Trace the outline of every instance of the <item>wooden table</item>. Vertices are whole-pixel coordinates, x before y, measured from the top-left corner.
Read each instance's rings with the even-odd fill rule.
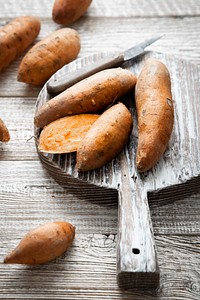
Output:
[[[6,144],[0,144],[0,197],[1,201],[0,218],[0,298],[5,299],[164,299],[200,299],[200,191],[195,195],[172,204],[151,207],[151,214],[155,236],[158,258],[161,274],[160,286],[157,291],[123,291],[118,288],[116,281],[117,198],[95,199],[95,195],[89,199],[83,199],[80,194],[76,195],[58,185],[45,170],[38,159],[33,136],[33,119],[36,99],[40,89],[16,81],[17,69],[22,58],[20,57],[7,68],[0,76],[0,115],[8,126],[11,136],[10,142]],[[79,32],[81,38],[82,46],[79,58],[95,52],[122,50],[153,35],[165,34],[163,38],[148,49],[173,54],[187,59],[200,66],[200,0],[178,0],[154,1],[144,0],[140,1],[132,0],[94,0],[85,16],[70,26]],[[19,241],[28,230],[46,222],[56,220],[65,220],[73,223],[76,227],[76,236],[73,246],[67,254],[53,262],[45,265],[34,267],[29,267],[21,265],[3,265],[3,258]],[[4,25],[14,17],[30,14],[40,17],[42,25],[37,41],[60,27],[51,20],[52,0],[17,0],[0,1],[0,26]]]

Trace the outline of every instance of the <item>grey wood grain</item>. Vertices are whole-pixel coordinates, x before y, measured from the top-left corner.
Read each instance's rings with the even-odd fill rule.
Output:
[[[2,299],[107,299],[171,299],[175,300],[180,299],[188,299],[197,300],[200,292],[199,287],[200,279],[198,270],[198,266],[200,262],[199,251],[199,239],[196,237],[177,236],[173,235],[169,237],[156,236],[156,241],[158,250],[161,275],[161,280],[160,285],[157,291],[120,291],[117,286],[115,279],[116,259],[116,235],[88,234],[77,234],[74,241],[73,246],[69,252],[62,257],[53,262],[43,266],[29,267],[21,265],[14,266],[2,265],[0,276],[4,280],[0,286],[0,291]],[[20,236],[11,235],[10,241],[4,244],[4,248],[0,250],[0,255],[3,256],[7,253],[8,248],[13,248],[19,242]]]
[[[1,236],[5,233],[9,241],[11,234],[19,235],[30,229],[30,226],[37,226],[40,221],[47,222],[55,219],[65,219],[70,221],[76,225],[78,232],[83,233],[110,233],[117,234],[117,194],[112,196],[105,193],[100,195],[93,193],[90,197],[82,195],[78,189],[74,189],[64,188],[56,183],[45,170],[39,161],[0,161],[0,168],[1,185],[0,194],[2,201],[2,205],[0,211],[0,228]],[[200,226],[200,207],[199,194],[177,201],[177,202],[162,206],[158,205],[151,209],[151,215],[155,234],[169,235],[172,234],[182,235],[180,234],[198,235]]]
[[[162,199],[149,198],[149,200],[161,274],[160,287],[157,294],[151,292],[133,291],[122,291],[118,289],[115,276],[116,268],[117,199],[105,194],[97,197],[94,193],[89,199],[85,199],[77,189],[70,190],[57,184],[42,167],[38,160],[33,140],[26,143],[26,139],[32,136],[32,117],[35,101],[40,89],[16,82],[17,69],[22,57],[9,66],[4,73],[0,73],[0,115],[3,115],[11,130],[12,140],[7,144],[0,144],[0,197],[1,201],[0,212],[0,236],[1,240],[0,251],[1,263],[4,256],[20,239],[23,234],[32,227],[49,220],[62,219],[69,220],[77,225],[77,234],[74,245],[68,254],[49,265],[36,267],[32,269],[24,266],[6,266],[0,263],[0,299],[134,299],[138,300],[151,299],[182,299],[199,299],[199,280],[200,200],[200,193],[163,206]],[[165,33],[165,37],[150,49],[156,51],[172,53],[189,59],[195,64],[200,65],[199,23],[200,1],[196,0],[136,1],[94,0],[85,16],[71,26],[81,33],[82,47],[79,57],[93,53],[108,51],[122,50],[154,34]],[[37,41],[47,34],[60,27],[51,20],[51,7],[53,0],[18,1],[10,0],[0,0],[1,7],[0,14],[0,27],[16,16],[31,14],[38,16],[42,22],[42,28]]]
[[[155,0],[144,0],[139,2],[136,0],[126,0],[126,4],[122,1],[117,1],[97,0],[93,0],[93,2],[85,15],[88,17],[93,16],[120,17],[152,17],[157,16],[161,17],[186,16],[195,16],[200,14],[200,0],[184,0],[186,1],[178,0],[175,1],[171,0],[167,0],[164,2],[161,0],[153,1]],[[30,14],[30,8],[33,15],[44,18],[51,18],[52,12],[53,0],[35,0],[34,2],[30,0],[26,0],[26,3],[22,0],[15,1],[11,0],[4,1],[0,0],[1,9],[0,13],[0,17],[4,17],[4,11],[6,11],[8,19],[17,15],[18,16],[22,14]]]

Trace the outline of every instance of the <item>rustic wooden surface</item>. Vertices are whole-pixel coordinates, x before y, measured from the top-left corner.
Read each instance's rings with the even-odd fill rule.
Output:
[[[91,197],[85,200],[79,191],[66,189],[56,183],[43,168],[36,152],[33,135],[33,118],[36,99],[40,89],[16,82],[16,73],[21,57],[8,67],[0,76],[0,115],[8,126],[11,134],[11,141],[7,144],[0,144],[0,173],[1,177],[0,192],[1,203],[0,218],[0,235],[1,239],[0,254],[0,299],[7,299],[191,299],[199,299],[200,293],[200,191],[196,194],[171,204],[165,205],[152,201],[151,213],[161,275],[160,285],[157,291],[123,291],[118,288],[116,280],[117,197]],[[200,66],[200,0],[135,1],[94,0],[85,16],[71,26],[80,32],[82,43],[82,47],[79,57],[93,53],[105,51],[122,50],[152,35],[164,33],[164,37],[149,49],[178,55]],[[22,236],[30,229],[38,225],[51,220],[65,220],[70,221],[78,228],[73,247],[66,255],[47,265],[34,267],[4,265],[2,262],[5,254],[17,244]],[[1,7],[0,14],[0,23],[1,27],[15,16],[31,14],[41,17],[42,29],[37,41],[60,26],[51,21],[51,9],[53,1],[8,0],[4,1],[0,0]]]
[[[163,203],[168,204],[195,193],[200,187],[200,166],[198,158],[200,157],[199,122],[200,105],[196,101],[200,92],[199,84],[200,78],[199,69],[195,64],[183,59],[179,59],[173,55],[151,51],[147,51],[132,62],[125,63],[123,67],[131,71],[138,76],[145,62],[151,56],[166,64],[171,76],[171,82],[175,113],[173,133],[170,140],[169,146],[159,163],[150,171],[144,174],[140,174],[135,167],[135,161],[138,136],[137,121],[133,95],[124,100],[132,115],[134,122],[134,128],[124,151],[104,167],[92,171],[81,173],[77,172],[75,154],[51,154],[39,152],[39,157],[46,168],[58,182],[64,182],[67,189],[71,186],[77,189],[81,187],[82,196],[87,197],[97,193],[96,186],[109,188],[108,193],[118,190],[118,217],[117,270],[117,281],[120,287],[128,289],[137,287],[144,288],[154,288],[158,286],[159,278],[159,270],[157,263],[152,226],[148,204],[147,195],[152,197],[159,202],[161,198]],[[65,66],[54,75],[52,80],[56,79],[61,76],[66,76],[70,73],[93,63],[98,63],[106,53],[92,54]],[[36,113],[51,97],[48,92],[48,83],[42,89],[37,99],[36,106]],[[36,145],[38,145],[38,139],[41,129],[35,128]],[[186,78],[190,78],[189,82],[184,85]],[[193,158],[189,155],[193,151]],[[93,190],[88,187],[92,185]]]

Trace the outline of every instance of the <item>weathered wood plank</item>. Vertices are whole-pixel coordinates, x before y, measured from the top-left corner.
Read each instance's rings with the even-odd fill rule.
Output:
[[[41,220],[45,221],[58,219],[70,221],[76,225],[78,229],[82,232],[96,232],[112,233],[117,231],[117,202],[116,195],[110,196],[103,192],[100,195],[94,194],[87,198],[76,196],[76,188],[72,194],[66,189],[64,189],[56,183],[42,167],[39,161],[26,162],[26,161],[18,162],[0,161],[0,175],[2,178],[0,193],[2,199],[4,199],[4,204],[0,213],[1,231],[7,223],[7,217],[11,222],[9,226],[14,229],[25,228],[31,223],[36,225]]]
[[[167,16],[195,16],[200,14],[200,0],[184,0],[186,1],[178,0],[174,1],[172,0],[168,0],[164,1],[160,0],[155,1],[153,0],[144,0],[139,2],[136,0],[126,0],[126,4],[124,1],[108,0],[93,0],[93,2],[89,8],[86,15],[89,16],[95,16],[118,17],[120,16],[125,17],[149,17],[158,16],[162,17]],[[51,18],[53,2],[53,0],[34,0],[36,1],[26,0],[26,3],[22,0],[15,1],[11,0],[4,1],[0,0],[1,11],[0,12],[0,17],[5,17],[4,11],[8,17],[20,16],[23,12],[23,14],[30,14],[30,13],[39,17],[46,17]]]
[[[200,290],[199,265],[200,192],[196,195],[172,204],[161,206],[156,202],[151,210],[154,232],[163,235],[155,237],[158,250],[159,263],[161,267],[161,286],[157,295],[146,292],[123,292],[118,289],[116,283],[116,256],[117,206],[116,199],[111,199],[106,197],[85,199],[77,193],[64,189],[55,183],[51,177],[45,172],[38,161],[33,139],[29,143],[24,142],[32,133],[32,114],[34,110],[34,102],[40,89],[16,82],[17,70],[21,57],[4,72],[0,76],[0,104],[6,121],[10,127],[13,139],[7,144],[0,144],[0,173],[1,177],[0,194],[1,201],[0,218],[0,232],[1,240],[0,253],[1,261],[8,250],[15,246],[23,233],[42,222],[62,218],[68,219],[77,225],[77,235],[74,246],[67,255],[53,263],[41,267],[29,268],[18,266],[6,266],[0,263],[0,298],[5,299],[142,299],[158,299],[162,300],[189,299],[195,300],[199,299]],[[162,33],[166,34],[164,38],[151,47],[152,50],[178,54],[189,59],[200,66],[199,18],[200,10],[200,0],[169,0],[163,1],[143,0],[139,2],[135,0],[120,1],[112,0],[94,0],[86,15],[71,26],[81,32],[82,46],[80,56],[105,51],[122,50],[152,35]],[[42,24],[42,29],[37,41],[60,26],[51,21],[51,7],[53,0],[18,1],[10,0],[0,0],[1,7],[0,14],[0,27],[16,15],[32,14],[41,18]]]
[[[200,40],[195,37],[199,35],[199,27],[196,25],[200,23],[200,17],[196,17],[195,19],[187,18],[180,19],[170,18],[159,18],[145,19],[143,18],[135,20],[132,18],[95,18],[91,17],[86,20],[82,19],[73,25],[72,27],[79,32],[81,39],[81,50],[79,57],[91,54],[91,48],[93,53],[97,53],[107,51],[121,51],[134,45],[142,40],[158,34],[166,34],[163,38],[147,49],[160,52],[176,54],[180,56],[188,59],[192,62],[200,65]],[[17,82],[17,70],[23,55],[12,63],[4,72],[0,74],[0,97],[37,97],[38,94],[41,88]],[[47,18],[42,21],[42,29],[37,41],[60,27]],[[7,19],[1,19],[1,25],[7,21]],[[120,30],[116,30],[119,26],[120,23]]]
[[[188,299],[195,300],[199,299],[199,288],[200,278],[199,273],[200,255],[200,242],[198,237],[182,237],[174,235],[169,237],[160,236],[156,236],[156,241],[159,258],[159,262],[161,273],[161,283],[157,292],[136,291],[122,291],[118,289],[115,278],[116,270],[116,235],[87,234],[77,234],[76,236],[72,247],[67,254],[53,262],[42,266],[29,267],[21,265],[1,265],[1,271],[0,276],[3,280],[0,286],[0,293],[3,299],[66,299],[107,299],[160,299],[167,300]],[[8,251],[12,249],[19,241],[21,237],[9,232],[10,238],[1,244],[0,251],[1,262]],[[5,232],[3,236],[7,237]]]
[[[200,225],[200,191],[199,193],[183,200],[175,202],[171,204],[151,209],[151,214],[153,225],[154,232],[157,234],[164,234],[166,235],[175,233],[178,234],[188,234],[192,235],[199,234],[200,230],[199,231]]]
[[[117,194],[112,197],[105,192],[100,195],[92,194],[89,190],[86,194],[91,194],[90,198],[81,197],[80,192],[77,194],[76,190],[65,189],[56,183],[43,168],[39,161],[0,161],[0,173],[1,181],[0,196],[2,204],[0,212],[0,233],[4,232],[9,227],[11,231],[14,230],[15,234],[26,231],[30,225],[37,226],[40,221],[45,222],[52,221],[56,219],[62,219],[70,221],[76,225],[79,233],[102,233],[117,234]],[[200,222],[200,191],[199,194],[193,196],[164,206],[158,206],[151,209],[151,213],[154,232],[156,234],[187,234],[192,235],[199,234]]]

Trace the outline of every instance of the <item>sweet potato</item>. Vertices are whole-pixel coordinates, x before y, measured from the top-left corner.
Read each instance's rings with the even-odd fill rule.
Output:
[[[75,227],[71,224],[67,222],[51,222],[40,226],[28,232],[13,251],[4,258],[4,263],[13,264],[29,264],[33,265],[38,264],[43,264],[53,260],[64,253],[71,245],[75,235]]]
[[[79,82],[66,90],[60,94],[53,98],[41,107],[36,114],[34,121],[36,126],[41,128],[53,121],[57,119],[68,115],[86,113],[96,113],[103,110],[113,103],[118,99],[134,88],[136,82],[136,78],[133,73],[127,70],[120,68],[114,68],[101,71]]]
[[[4,142],[8,142],[10,140],[10,136],[9,131],[2,119],[0,117],[0,141]]]
[[[55,0],[54,3],[52,13],[52,17],[53,19],[56,23],[66,25],[71,23],[77,20],[85,13],[92,1],[93,0]]]
[[[77,149],[81,141],[84,137],[92,125],[97,119],[100,115],[88,114],[79,114],[81,115],[66,116],[68,117],[61,118],[51,123],[44,127],[40,135],[39,140],[39,145],[38,147],[39,151],[51,153],[68,153],[77,151]]]
[[[133,122],[131,114],[124,104],[118,103],[107,110],[97,119],[81,142],[78,148],[77,153],[77,163],[76,165],[79,171],[86,171],[99,168],[106,164],[119,154],[126,144],[128,140],[132,130]]]
[[[38,18],[31,16],[24,16],[16,18],[2,28],[0,30],[0,72],[5,68],[15,59],[21,54],[22,54],[27,47],[30,46],[40,32],[40,22]]]
[[[138,78],[135,91],[135,98],[138,117],[138,132],[139,136],[138,141],[138,145],[136,159],[136,164],[139,172],[144,172],[152,168],[157,163],[167,147],[172,132],[174,120],[174,112],[171,89],[170,75],[165,65],[160,61],[153,59],[149,59],[144,66]]]
[[[64,65],[70,62],[76,58],[80,50],[80,39],[78,33],[74,29],[68,28],[62,28],[52,33],[43,39],[31,48],[25,56],[22,61],[19,67],[17,80],[23,82],[35,85],[42,85],[59,69]]]

